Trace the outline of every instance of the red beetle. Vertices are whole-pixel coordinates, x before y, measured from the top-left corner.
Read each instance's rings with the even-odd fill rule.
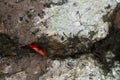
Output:
[[[38,44],[30,44],[29,47],[34,50],[38,53],[43,56],[46,56],[46,52],[45,49],[40,49]]]

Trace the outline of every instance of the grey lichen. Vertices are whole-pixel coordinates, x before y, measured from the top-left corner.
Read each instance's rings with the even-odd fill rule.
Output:
[[[94,31],[96,34],[93,35],[92,40],[99,40],[105,38],[108,33],[109,29],[108,28],[108,23],[104,22],[103,23],[102,16],[104,15],[109,11],[114,8],[117,3],[115,2],[117,1],[109,0],[101,0],[101,2],[94,0],[73,0],[68,0],[68,2],[62,5],[52,5],[51,3],[51,8],[45,8],[44,10],[46,14],[45,19],[47,16],[46,22],[47,20],[47,23],[48,29],[45,29],[45,32],[49,34],[49,35],[58,34],[62,36],[63,36],[63,32],[67,35],[69,36],[70,33],[74,34],[74,35],[78,33],[80,31],[79,36],[87,36],[85,37],[90,38],[91,35],[89,33],[92,31]],[[109,5],[111,6],[110,9],[104,9]],[[43,31],[44,33],[44,30]]]

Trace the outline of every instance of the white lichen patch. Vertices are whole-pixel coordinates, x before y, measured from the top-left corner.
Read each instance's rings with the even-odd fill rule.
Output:
[[[43,29],[42,31],[48,33],[49,35],[58,34],[63,36],[63,32],[67,35],[71,34],[69,33],[76,34],[79,32],[79,36],[84,36],[93,40],[99,40],[105,38],[108,33],[108,24],[107,22],[103,22],[103,18],[102,20],[103,15],[107,14],[107,12],[111,10],[116,6],[117,2],[114,0],[68,0],[67,2],[62,5],[51,5],[51,8],[45,8],[44,10],[46,14],[45,18],[46,18],[48,28],[47,29]],[[109,6],[112,6],[108,9],[106,9],[107,6],[111,5]],[[56,2],[60,0],[55,1]],[[93,32],[92,33],[92,34],[89,33]]]
[[[120,79],[119,75],[120,73],[119,69],[120,71],[120,67],[117,63],[118,67],[112,69],[112,73],[111,73],[107,76],[104,75],[104,73],[101,68],[98,67],[102,64],[98,64],[94,59],[93,60],[91,55],[84,55],[77,59],[66,59],[62,61],[58,60],[51,61],[51,66],[48,67],[48,72],[44,74],[44,75],[39,78],[39,80],[118,80]],[[50,61],[49,59],[48,61]]]
[[[120,0],[115,0],[119,3],[120,3]]]
[[[27,76],[25,72],[23,71],[24,72],[20,72],[8,77],[5,77],[5,80],[26,80],[26,76]]]

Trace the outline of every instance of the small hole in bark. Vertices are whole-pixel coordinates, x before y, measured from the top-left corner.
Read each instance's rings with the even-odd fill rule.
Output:
[[[44,4],[44,7],[50,8],[52,6],[48,3]]]
[[[61,40],[64,40],[64,37],[62,35]]]
[[[22,21],[23,19],[23,17],[20,17],[19,20]]]
[[[3,3],[6,5],[9,3],[5,2]]]
[[[30,20],[32,18],[32,14],[28,14],[27,16]]]

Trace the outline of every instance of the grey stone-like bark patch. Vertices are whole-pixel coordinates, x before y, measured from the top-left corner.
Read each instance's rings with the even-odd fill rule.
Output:
[[[100,0],[102,1],[91,0],[87,1],[89,0],[68,0],[67,3],[66,3],[62,5],[52,5],[51,3],[51,8],[45,8],[44,10],[46,14],[43,21],[46,21],[47,23],[47,27],[49,28],[42,28],[42,26],[39,27],[41,28],[43,33],[48,33],[48,35],[52,35],[57,34],[64,37],[63,32],[67,35],[70,36],[69,34],[76,35],[79,31],[79,36],[84,36],[93,40],[99,40],[105,38],[108,33],[109,29],[108,24],[107,22],[103,22],[102,16],[106,14],[106,13],[114,8],[117,3],[115,2],[117,1],[109,0]],[[107,8],[105,8],[109,6],[111,7]]]
[[[120,79],[119,75],[120,73],[119,69],[120,71],[120,65],[119,65],[116,63],[115,62],[116,66],[115,68],[112,68],[112,73],[110,73],[106,76],[105,77],[104,72],[98,67],[102,65],[100,64],[98,64],[93,58],[92,60],[92,55],[84,55],[77,59],[67,59],[60,61],[62,60],[55,60],[51,62],[51,66],[49,67],[48,68],[48,72],[44,74],[44,75],[39,78],[39,80],[118,80]]]

